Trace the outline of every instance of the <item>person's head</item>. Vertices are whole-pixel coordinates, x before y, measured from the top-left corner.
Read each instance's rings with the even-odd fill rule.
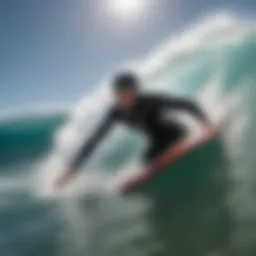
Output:
[[[139,93],[140,81],[139,77],[135,74],[131,72],[124,72],[117,74],[114,78],[112,84],[116,99],[117,105],[121,108],[125,109],[129,109],[133,107],[136,102]]]

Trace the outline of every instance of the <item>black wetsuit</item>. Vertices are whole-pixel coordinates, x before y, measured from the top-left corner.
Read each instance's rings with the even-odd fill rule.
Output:
[[[152,95],[141,95],[138,99],[136,105],[131,110],[127,111],[122,110],[117,107],[113,107],[109,112],[104,121],[88,142],[83,145],[80,151],[71,164],[71,169],[76,169],[80,167],[81,163],[89,157],[95,148],[113,124],[117,122],[121,122],[131,127],[142,131],[148,138],[150,142],[150,146],[145,153],[144,157],[144,161],[147,162],[152,160],[160,154],[170,146],[176,143],[186,135],[186,128],[182,125],[166,116],[168,112],[170,117],[173,110],[183,110],[193,115],[201,122],[206,124],[208,121],[206,117],[199,107],[193,102],[187,99],[175,98]]]

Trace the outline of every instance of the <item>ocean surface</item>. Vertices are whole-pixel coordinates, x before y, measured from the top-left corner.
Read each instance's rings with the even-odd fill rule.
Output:
[[[195,98],[203,104],[214,122],[221,122],[221,137],[224,149],[223,156],[224,162],[217,165],[212,170],[214,178],[202,184],[195,194],[191,193],[180,199],[178,194],[175,201],[166,195],[164,202],[157,202],[151,198],[140,196],[124,197],[119,194],[115,184],[128,177],[119,173],[130,173],[139,163],[139,159],[146,142],[142,136],[122,127],[116,127],[95,154],[75,181],[65,189],[57,191],[52,188],[53,179],[70,160],[82,141],[86,139],[103,114],[106,106],[111,103],[107,83],[103,81],[91,95],[87,95],[76,107],[66,111],[37,111],[2,116],[0,123],[0,256],[86,256],[137,256],[256,256],[256,162],[255,158],[256,142],[256,71],[256,30],[254,24],[234,19],[228,15],[212,15],[165,42],[143,58],[127,65],[141,73],[145,81],[145,90],[179,94]],[[190,166],[188,171],[193,172],[197,166]],[[181,190],[186,191],[186,186]]]

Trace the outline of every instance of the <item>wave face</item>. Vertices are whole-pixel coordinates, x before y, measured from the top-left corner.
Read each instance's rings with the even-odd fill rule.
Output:
[[[65,121],[66,115],[65,113],[61,113],[57,114],[54,114],[45,116],[39,115],[34,115],[22,116],[8,120],[3,120],[0,124],[0,165],[1,169],[13,167],[13,166],[26,163],[26,164],[37,159],[44,154],[49,150],[52,142],[52,138],[55,130]]]
[[[61,193],[49,193],[47,182],[71,159],[81,142],[86,139],[97,124],[111,101],[111,95],[106,80],[93,94],[84,98],[71,113],[50,113],[46,115],[28,115],[15,118],[3,119],[0,123],[0,187],[1,191],[0,216],[0,239],[1,255],[88,255],[191,255],[191,250],[196,255],[247,255],[254,252],[256,229],[253,224],[248,230],[248,222],[255,223],[255,209],[254,205],[255,185],[254,135],[256,120],[254,112],[256,73],[256,32],[254,24],[244,24],[224,14],[210,17],[179,35],[170,39],[143,59],[127,66],[139,72],[145,81],[145,90],[181,94],[196,98],[203,104],[214,121],[223,121],[223,138],[230,168],[221,169],[228,177],[225,182],[209,182],[204,190],[188,203],[180,203],[161,209],[160,205],[155,206],[144,199],[125,199],[115,194],[108,195],[105,190],[95,192],[101,185],[106,183],[110,174],[125,166],[136,165],[145,143],[142,137],[122,127],[116,127],[86,166],[86,177],[80,177],[74,186]],[[94,193],[83,190],[86,186],[94,189]],[[149,220],[149,214],[154,214],[153,222]]]

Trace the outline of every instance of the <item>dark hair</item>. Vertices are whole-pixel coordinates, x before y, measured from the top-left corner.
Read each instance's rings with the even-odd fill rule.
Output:
[[[140,81],[139,77],[135,74],[131,72],[124,72],[117,74],[114,78],[112,84],[114,90],[118,92],[123,90],[128,89],[132,90],[137,91],[140,85]]]

